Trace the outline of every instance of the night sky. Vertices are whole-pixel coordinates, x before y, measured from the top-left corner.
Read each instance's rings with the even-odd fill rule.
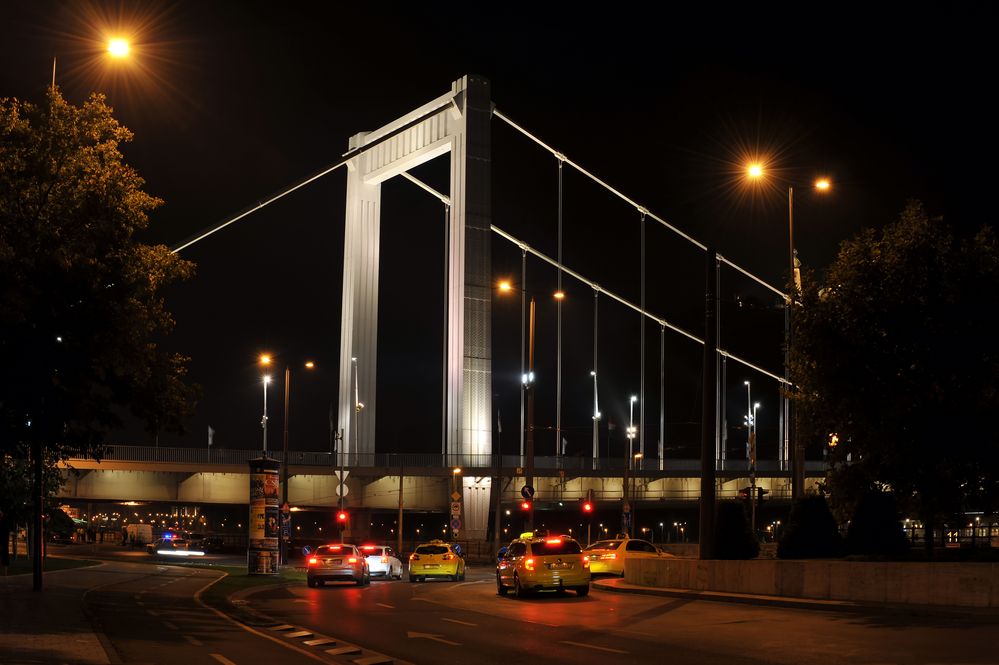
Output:
[[[92,90],[106,93],[118,119],[136,133],[124,155],[166,205],[154,213],[146,240],[172,245],[340,159],[350,135],[382,125],[443,93],[464,73],[489,77],[497,108],[635,200],[775,286],[787,276],[787,185],[796,187],[795,237],[802,262],[821,271],[834,257],[838,244],[863,227],[884,225],[913,197],[965,233],[992,221],[996,133],[991,94],[995,84],[994,13],[977,8],[876,18],[857,8],[822,17],[801,4],[792,12],[687,15],[603,9],[481,15],[429,5],[407,11],[361,14],[347,3],[167,2],[7,2],[0,21],[0,95],[41,101],[57,55],[57,82],[70,102],[81,103]],[[209,424],[219,445],[230,449],[259,447],[262,392],[256,357],[265,350],[278,357],[278,377],[269,394],[270,448],[280,447],[282,367],[292,364],[291,449],[328,450],[328,412],[337,392],[345,177],[341,170],[182,253],[199,265],[196,279],[167,293],[178,327],[166,344],[192,357],[191,376],[205,391],[186,436],[160,435],[160,445],[204,446]],[[383,185],[377,451],[439,451],[443,222],[442,204],[399,178]],[[564,262],[633,302],[639,299],[639,215],[569,168],[563,176]],[[493,223],[554,256],[558,210],[556,160],[494,118]],[[650,220],[647,227],[647,307],[700,337],[703,333],[703,254]],[[570,456],[590,451],[593,291],[567,278],[564,309],[563,422]],[[779,373],[783,316],[768,292],[727,270],[722,274],[722,346]],[[639,316],[600,299],[600,409],[618,425],[627,425],[628,396],[639,388]],[[667,455],[696,458],[699,437],[701,348],[677,335],[667,333]],[[502,415],[504,451],[515,452],[519,414],[519,300],[497,296],[493,305],[493,389]],[[554,269],[531,260],[526,287],[538,295],[538,453],[553,451],[555,322]],[[752,379],[760,413],[761,458],[774,457],[777,393],[773,382],[729,362],[729,446],[741,456],[745,379]],[[658,429],[659,330],[647,327],[647,448],[655,449]],[[493,235],[493,276],[519,278],[520,250]],[[128,63],[109,63],[102,52],[105,36],[130,35],[134,54]],[[745,161],[758,154],[773,176],[767,187],[746,188],[741,177]],[[446,158],[416,170],[415,174],[444,192],[447,188]],[[109,442],[153,443],[140,425],[128,422]],[[809,185],[819,175],[831,177],[834,190],[820,197]],[[297,369],[306,358],[319,363],[314,373]],[[624,427],[611,433],[617,455]]]

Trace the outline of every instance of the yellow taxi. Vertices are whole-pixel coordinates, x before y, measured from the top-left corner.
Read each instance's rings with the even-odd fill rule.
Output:
[[[409,582],[424,581],[428,578],[440,577],[449,579],[453,581],[461,581],[465,579],[465,562],[452,545],[440,540],[433,540],[427,543],[419,545],[409,557]]]
[[[550,590],[563,592],[567,589],[574,590],[578,596],[585,596],[589,593],[591,576],[588,558],[577,541],[568,536],[549,536],[534,532],[527,532],[512,541],[498,561],[496,571],[497,593],[504,597],[511,588],[521,598],[532,592]]]
[[[625,571],[627,561],[635,559],[653,559],[671,557],[673,556],[663,552],[650,543],[644,540],[625,537],[599,541],[586,548],[590,561],[590,569],[593,574],[605,573],[623,576]]]

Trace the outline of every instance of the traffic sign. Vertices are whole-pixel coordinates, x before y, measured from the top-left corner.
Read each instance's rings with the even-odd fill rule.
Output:
[[[453,501],[458,501],[461,499],[461,495],[459,492],[455,491],[453,492],[452,492],[450,496]]]
[[[462,525],[460,517],[456,517],[451,519],[451,526],[452,530],[459,530]]]
[[[461,511],[461,502],[456,501],[451,503],[451,517],[460,517]]]
[[[526,499],[532,499],[535,493],[535,489],[530,485],[525,485],[522,487],[521,492],[522,496]]]

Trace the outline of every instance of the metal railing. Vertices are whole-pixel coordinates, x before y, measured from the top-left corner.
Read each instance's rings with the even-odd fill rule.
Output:
[[[501,460],[491,454],[444,455],[432,453],[346,453],[343,460],[345,467],[404,468],[423,468],[496,470],[498,461],[504,476],[517,469],[526,470],[526,458],[518,455],[503,455]],[[109,444],[104,449],[101,460],[122,462],[179,463],[221,465],[245,465],[248,461],[262,456],[262,451],[255,450],[161,447]],[[622,475],[628,460],[620,458],[601,458],[534,456],[534,472],[568,471],[605,471]],[[700,459],[665,459],[661,469],[659,459],[642,459],[634,462],[629,472],[635,474],[650,472],[673,471],[696,472],[700,470]],[[287,464],[301,466],[338,467],[341,462],[338,455],[320,451],[289,451]],[[760,460],[757,464],[757,473],[790,472],[790,463],[773,460]],[[727,472],[748,471],[746,460],[716,460],[716,470]],[[806,460],[805,466],[806,472],[821,473],[828,467],[824,461]],[[283,451],[268,451],[268,457],[285,463]],[[84,458],[70,458],[78,461]]]

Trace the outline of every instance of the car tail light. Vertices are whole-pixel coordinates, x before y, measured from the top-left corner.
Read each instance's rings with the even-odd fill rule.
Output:
[[[452,559],[454,555],[450,554],[444,554],[442,557],[443,560],[448,560]]]
[[[389,558],[386,556],[382,556],[381,559],[381,563],[387,563],[389,562]]]
[[[531,571],[535,571],[535,562],[533,558],[527,558],[524,563],[526,570]]]
[[[557,544],[561,543],[561,539],[557,538],[555,539],[549,539],[545,541],[548,544]]]
[[[612,560],[616,559],[616,553],[611,553],[607,554],[606,554],[601,558]]]
[[[347,561],[349,565],[350,564],[356,564],[358,560],[357,557],[349,557]]]
[[[309,565],[314,565],[318,563],[318,559],[314,557],[313,557],[308,560]]]
[[[410,560],[413,561],[418,560],[420,559],[419,555],[414,553],[410,555]]]
[[[582,562],[583,560],[583,566],[584,568],[588,568],[590,564],[590,557],[588,556],[584,556]]]

